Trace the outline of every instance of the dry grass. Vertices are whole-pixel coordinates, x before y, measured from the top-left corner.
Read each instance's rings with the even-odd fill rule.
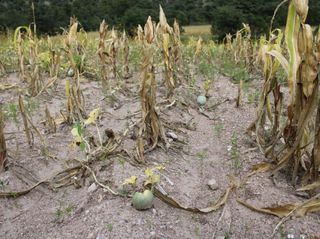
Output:
[[[191,25],[189,26],[183,26],[184,33],[182,34],[186,35],[191,36],[208,35],[211,35],[211,25]]]

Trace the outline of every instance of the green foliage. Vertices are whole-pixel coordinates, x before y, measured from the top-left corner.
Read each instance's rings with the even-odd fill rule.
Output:
[[[232,161],[232,165],[235,170],[239,170],[241,168],[242,164],[242,163],[240,159],[240,154],[238,146],[238,137],[235,132],[234,132],[231,138],[231,142],[230,155]]]
[[[5,105],[4,109],[4,113],[6,117],[7,118],[11,120],[15,123],[18,124],[19,120],[18,122],[18,106],[16,104],[12,103]]]
[[[265,1],[261,0],[245,0],[241,1],[233,0],[228,1],[220,0],[139,0],[135,1],[129,0],[100,0],[90,1],[90,5],[87,0],[48,0],[44,1],[36,0],[32,1],[18,0],[2,0],[0,3],[0,30],[5,31],[7,27],[14,29],[15,28],[22,25],[28,25],[33,22],[33,15],[31,7],[31,2],[35,3],[35,15],[38,32],[54,34],[61,31],[61,27],[67,28],[70,16],[76,16],[85,30],[90,31],[97,30],[101,21],[105,19],[110,26],[115,26],[120,29],[125,28],[132,34],[138,24],[143,25],[149,15],[154,19],[158,19],[159,5],[160,3],[163,7],[170,24],[176,18],[181,25],[212,24],[213,34],[222,39],[226,33],[234,33],[241,28],[241,23],[249,23],[252,28],[254,34],[267,32],[274,10],[280,1],[276,0]],[[320,0],[310,0],[310,8],[308,22],[312,25],[319,25],[319,21],[318,14],[320,10]],[[282,6],[275,20],[275,26],[284,26],[286,18],[286,6]]]

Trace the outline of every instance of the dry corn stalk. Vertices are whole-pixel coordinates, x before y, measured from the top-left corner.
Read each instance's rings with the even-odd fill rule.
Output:
[[[140,26],[142,25],[138,25],[137,29],[137,33],[136,40],[140,45],[142,45],[144,40],[144,31],[142,27]]]
[[[2,75],[6,74],[6,69],[4,65],[0,59],[0,75]]]
[[[115,80],[117,77],[117,63],[118,45],[118,37],[116,32],[113,27],[111,34],[112,39],[109,51],[111,61],[111,65],[112,69],[113,77]]]
[[[29,127],[28,120],[27,112],[26,112],[22,97],[20,95],[19,98],[19,107],[21,114],[24,126],[24,130],[26,135],[29,147],[33,147],[33,145],[34,141],[32,132]]]
[[[67,101],[67,105],[66,106],[67,110],[67,114],[65,120],[70,124],[79,121],[83,119],[85,115],[84,108],[84,98],[80,86],[80,69],[76,64],[74,56],[80,54],[77,52],[79,49],[79,45],[77,39],[77,34],[78,24],[76,21],[72,21],[74,23],[70,27],[65,39],[66,50],[69,62],[74,72],[74,76],[70,83],[70,80],[66,80],[65,88]]]
[[[19,97],[19,107],[23,121],[25,130],[26,138],[27,136],[28,143],[30,147],[33,147],[34,143],[34,139],[32,129],[36,135],[37,135],[39,139],[43,150],[46,152],[46,148],[47,148],[45,140],[39,130],[33,123],[25,108],[23,98],[20,94]]]
[[[29,27],[21,26],[23,27],[19,27],[15,30],[14,37],[14,44],[17,50],[19,61],[20,77],[23,81],[27,81],[29,85],[29,92],[31,96],[37,96],[40,91],[42,87],[42,84],[39,65],[40,59],[38,53],[38,40],[34,33],[33,33]],[[29,49],[29,55],[26,56],[26,53],[24,49],[26,45]],[[25,60],[28,59],[28,69],[26,72],[25,65]],[[25,31],[26,32],[22,35],[21,31]]]
[[[280,90],[280,86],[278,82],[276,77],[276,73],[280,67],[280,62],[273,56],[282,52],[282,48],[281,43],[283,39],[283,34],[281,30],[277,29],[271,33],[269,42],[262,36],[259,42],[260,46],[258,57],[258,62],[262,64],[263,73],[264,77],[264,86],[261,94],[259,103],[257,111],[257,117],[254,123],[250,127],[249,129],[255,131],[256,135],[256,139],[261,151],[267,154],[272,151],[275,141],[280,129],[280,119],[282,104],[282,94]],[[274,116],[272,116],[272,111],[271,100],[273,100]],[[267,127],[272,128],[272,133],[265,130],[263,130]],[[273,97],[269,95],[272,93]]]
[[[175,69],[176,80],[177,78],[176,84],[177,84],[181,83],[182,79],[182,74],[183,76],[182,69],[182,57],[181,44],[180,27],[177,21],[175,19],[173,29],[173,58],[174,64],[173,64],[176,70]]]
[[[251,30],[249,25],[247,24],[243,24],[243,28],[240,30],[236,32],[236,36],[232,44],[232,48],[234,56],[234,60],[236,64],[239,64],[240,62],[244,62],[247,68],[250,70],[252,69],[254,60],[253,53],[253,47],[251,39]],[[226,40],[230,41],[230,37]]]
[[[173,36],[173,30],[169,25],[166,18],[165,14],[161,6],[160,7],[160,14],[159,12],[160,17],[160,21],[157,26],[156,33],[156,37],[161,40],[163,53],[164,63],[165,68],[164,73],[165,82],[167,89],[167,97],[172,97],[174,92],[175,87],[176,87],[174,78],[173,77],[173,69],[174,59],[172,56],[172,45],[171,36]]]
[[[50,37],[48,36],[47,40],[50,56],[49,74],[51,78],[57,78],[59,73],[60,63],[60,52],[54,49],[52,41]]]
[[[37,39],[30,31],[29,34],[29,51],[30,51],[29,55],[29,59],[30,71],[28,75],[29,85],[29,91],[32,97],[33,96],[37,96],[39,92],[40,92],[43,84],[42,84],[40,72],[39,62],[40,62],[38,54],[38,43]]]
[[[15,32],[15,46],[17,50],[18,57],[19,63],[19,67],[20,71],[19,73],[22,80],[22,81],[26,81],[25,68],[25,54],[24,50],[22,34],[20,30],[21,30],[21,28],[17,28]],[[28,28],[27,28],[28,30],[30,29]]]
[[[305,170],[307,178],[317,179],[319,172],[319,139],[318,126],[313,123],[318,123],[319,119],[314,119],[315,112],[318,107],[318,96],[319,86],[318,71],[320,59],[320,41],[319,37],[314,37],[311,27],[304,23],[308,12],[308,1],[304,1],[292,0],[289,6],[285,36],[286,44],[289,55],[288,61],[285,57],[277,48],[267,52],[269,55],[273,56],[284,69],[288,76],[289,95],[287,113],[287,121],[285,127],[279,129],[274,131],[267,149],[264,144],[262,148],[276,160],[277,164],[273,172],[275,172],[289,165],[292,170],[292,181],[295,185],[300,168]],[[273,90],[275,101],[279,101],[278,104],[281,103],[281,94],[279,86],[270,83],[271,87],[265,84],[264,95],[263,100]],[[271,116],[273,112],[265,99],[263,107],[259,107],[259,110],[265,107]],[[285,143],[280,149],[275,147],[279,140],[279,138],[283,138]],[[275,112],[278,114],[282,111],[276,108]],[[261,131],[266,131],[266,127],[260,127]],[[305,159],[312,155],[310,161]],[[261,146],[261,141],[257,143]],[[309,152],[312,150],[313,154]],[[302,156],[307,155],[307,157]]]
[[[127,35],[125,31],[123,31],[121,42],[122,43],[123,57],[123,66],[124,78],[127,79],[130,77],[129,60],[129,52],[130,54],[129,41]]]
[[[175,86],[175,82],[173,76],[173,60],[171,52],[170,42],[170,36],[168,33],[164,33],[163,36],[163,51],[165,67],[165,80],[167,88],[167,97],[172,97],[174,92]]]
[[[6,151],[7,153],[6,147],[6,143],[4,133],[4,116],[2,111],[2,107],[0,104],[0,172],[4,169],[6,160]]]
[[[140,92],[140,96],[142,116],[142,121],[140,126],[139,135],[136,148],[139,161],[145,162],[144,156],[146,143],[148,147],[148,151],[153,150],[158,144],[159,140],[163,140],[166,142],[164,131],[161,123],[160,118],[156,109],[156,85],[154,67],[154,61],[153,57],[156,46],[154,42],[155,38],[155,28],[152,21],[150,16],[144,28],[144,47],[143,51],[144,57],[144,61],[142,67],[142,78]]]
[[[102,83],[105,87],[107,84],[108,79],[107,66],[107,55],[105,47],[105,42],[108,30],[108,26],[105,21],[104,19],[100,25],[99,34],[100,38],[99,39],[99,44],[98,53],[101,63],[101,73]]]
[[[243,89],[243,80],[240,80],[240,83],[238,87],[238,94],[236,102],[236,106],[238,109],[241,105],[242,103],[243,91],[242,93]]]
[[[46,124],[47,131],[50,133],[55,133],[56,131],[56,123],[54,119],[51,115],[49,110],[47,106],[46,106],[45,110],[46,120],[45,124]]]

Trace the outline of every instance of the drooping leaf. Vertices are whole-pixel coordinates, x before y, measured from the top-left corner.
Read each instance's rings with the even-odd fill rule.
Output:
[[[96,123],[98,117],[100,112],[100,108],[97,108],[95,109],[89,113],[89,117],[88,118],[84,123],[85,125],[94,124]]]
[[[124,183],[124,184],[135,185],[136,185],[137,179],[137,177],[135,176],[131,176],[131,177],[125,180]]]

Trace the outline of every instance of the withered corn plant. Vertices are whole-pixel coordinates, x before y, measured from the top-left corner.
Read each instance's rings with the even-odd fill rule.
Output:
[[[161,40],[162,46],[163,56],[165,69],[164,70],[164,74],[165,82],[167,89],[167,97],[172,97],[174,92],[174,90],[176,87],[176,83],[174,79],[174,74],[173,70],[174,59],[172,53],[172,49],[173,45],[171,39],[173,35],[173,30],[169,25],[166,18],[165,14],[161,6],[160,7],[160,21],[157,27],[156,33],[157,37]]]
[[[154,53],[156,50],[155,38],[156,36],[155,27],[150,16],[145,24],[144,31],[144,45],[143,52],[144,60],[142,66],[142,73],[140,93],[141,110],[142,114],[142,119],[139,131],[139,135],[136,148],[138,161],[145,162],[144,155],[146,151],[151,151],[157,146],[159,141],[163,141],[166,142],[164,131],[160,118],[156,109],[156,85],[154,63]]]
[[[234,60],[236,64],[239,64],[240,62],[244,62],[247,69],[251,70],[253,66],[254,57],[253,56],[253,47],[251,39],[251,29],[249,25],[247,24],[243,24],[243,28],[241,30],[237,31],[236,36],[233,43],[234,56]]]
[[[117,59],[119,43],[118,37],[117,33],[114,28],[113,28],[111,32],[111,43],[109,51],[113,76],[114,79],[117,79]]]
[[[65,117],[66,122],[70,124],[79,121],[83,119],[85,115],[84,108],[84,98],[80,86],[80,69],[75,59],[79,56],[79,50],[80,46],[77,40],[78,22],[73,20],[65,39],[65,51],[66,51],[70,66],[74,73],[74,77],[70,80],[66,80],[65,87],[67,101],[66,104],[67,110],[67,114]]]
[[[38,137],[42,147],[43,152],[45,153],[47,152],[47,148],[45,140],[42,135],[38,128],[33,124],[31,117],[28,113],[25,107],[23,98],[20,94],[19,97],[19,107],[21,114],[24,126],[24,130],[26,135],[29,146],[30,147],[32,148],[34,145],[34,135],[35,133]]]
[[[27,76],[29,83],[29,92],[31,96],[37,96],[38,94],[41,90],[43,86],[43,82],[41,79],[40,69],[39,65],[40,61],[38,53],[38,40],[36,36],[30,31],[29,32],[29,62],[30,70],[28,70],[28,74]]]
[[[6,143],[4,133],[4,115],[2,111],[2,105],[0,105],[0,172],[4,169],[5,165],[6,157],[6,151],[7,153],[6,147]]]
[[[17,51],[18,58],[19,64],[19,76],[22,81],[26,81],[27,79],[25,72],[25,55],[24,44],[24,40],[22,40],[26,37],[22,36],[21,30],[24,29],[25,31],[29,31],[31,30],[27,27],[20,27],[15,30],[14,39],[15,47]]]
[[[99,32],[99,39],[98,54],[100,59],[101,69],[100,68],[102,82],[103,86],[106,86],[107,84],[108,78],[107,65],[108,55],[106,52],[106,50],[105,43],[108,31],[108,26],[105,21],[104,19],[100,25]]]
[[[47,106],[47,104],[45,109],[46,123],[45,121],[46,128],[48,133],[55,133],[56,131],[56,123],[53,117],[52,117],[50,112]]]
[[[121,42],[123,54],[123,70],[124,78],[127,79],[130,77],[129,59],[130,48],[129,45],[129,40],[125,31],[123,31],[122,38],[121,37]]]
[[[136,32],[136,38],[135,40],[141,45],[143,45],[144,39],[144,31],[141,25],[138,25]]]
[[[57,78],[59,73],[61,59],[60,55],[61,55],[59,51],[54,48],[51,38],[48,35],[47,41],[47,45],[48,45],[50,61],[49,68],[49,76],[52,78]]]
[[[0,75],[6,74],[6,70],[4,65],[0,59]]]
[[[175,19],[173,27],[173,50],[172,52],[175,71],[176,80],[177,84],[180,84],[181,83],[183,79],[182,78],[183,75],[182,70],[183,59],[182,58],[182,47],[181,38],[180,27],[177,21]]]
[[[201,36],[197,39],[199,40],[197,41],[195,50],[194,54],[194,58],[193,62],[197,64],[199,61],[199,57],[203,50],[203,40]]]
[[[311,26],[305,23],[308,12],[308,1],[291,0],[289,7],[285,35],[286,48],[290,59],[286,59],[279,46],[280,39],[276,40],[270,39],[268,43],[263,47],[265,60],[264,65],[265,83],[258,110],[258,118],[255,124],[258,145],[265,154],[275,160],[276,165],[274,173],[286,167],[290,169],[293,183],[297,183],[299,172],[304,172],[303,185],[318,179],[320,166],[319,153],[319,103],[318,99],[319,83],[320,41],[319,34],[315,37]],[[279,118],[281,114],[282,93],[280,87],[274,75],[279,63],[283,67],[287,75],[289,94],[287,101],[286,123],[283,125],[279,125]],[[273,93],[274,105],[272,110],[268,95]]]
[[[29,84],[29,94],[32,96],[36,96],[41,90],[43,86],[43,83],[41,79],[40,68],[39,63],[40,65],[40,60],[38,52],[38,39],[29,27],[18,27],[15,31],[14,38],[15,46],[17,50],[19,62],[20,74],[20,78],[25,81]],[[25,48],[30,49],[27,56]],[[28,64],[28,69],[25,68],[25,64]],[[24,32],[22,35],[22,30]]]

